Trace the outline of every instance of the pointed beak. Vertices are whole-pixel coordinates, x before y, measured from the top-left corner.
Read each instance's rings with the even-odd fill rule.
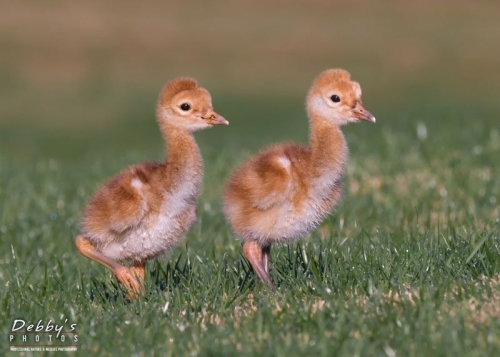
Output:
[[[353,108],[352,113],[353,117],[359,120],[363,120],[368,121],[374,123],[376,122],[376,118],[367,110],[365,109],[361,103],[362,102],[358,102],[354,109]]]
[[[213,111],[209,111],[204,117],[202,117],[208,124],[213,125],[229,125],[229,123],[225,118]]]

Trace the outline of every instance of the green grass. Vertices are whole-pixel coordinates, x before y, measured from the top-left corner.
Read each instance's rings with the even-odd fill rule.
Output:
[[[112,146],[102,153],[104,138],[77,159],[21,159],[3,156],[0,165],[0,228],[1,304],[2,335],[6,337],[14,317],[32,321],[67,318],[78,325],[79,355],[96,354],[217,355],[299,355],[315,353],[322,355],[496,355],[500,352],[499,215],[500,180],[495,165],[500,145],[497,127],[487,113],[474,117],[474,126],[467,125],[473,118],[464,105],[450,112],[438,106],[424,114],[408,103],[406,114],[380,115],[377,125],[362,124],[345,127],[351,150],[344,201],[320,229],[298,244],[273,248],[271,274],[278,288],[272,293],[259,283],[241,254],[240,244],[227,229],[220,208],[220,191],[225,177],[238,162],[256,148],[281,137],[307,138],[304,114],[293,99],[276,101],[275,107],[263,98],[256,102],[235,98],[220,102],[220,112],[235,120],[229,128],[216,128],[198,135],[206,165],[204,189],[199,201],[199,219],[182,244],[163,259],[149,264],[147,276],[148,294],[136,302],[128,302],[108,271],[76,253],[72,240],[78,233],[81,210],[98,183],[128,164],[145,159],[162,157],[162,145],[151,114],[145,115],[152,130],[134,134],[144,151],[129,149],[122,155]],[[270,110],[287,114],[297,124],[289,130],[273,130],[260,136],[251,119],[235,115],[240,110],[266,118]],[[417,138],[417,124],[426,125],[428,137]],[[132,138],[136,123],[130,122],[123,130]],[[50,156],[52,139],[40,139]],[[120,149],[120,139],[106,132]],[[76,142],[74,151],[85,149]],[[240,134],[243,145],[233,139]],[[2,350],[8,348],[4,337]]]
[[[172,356],[186,355],[457,356],[500,356],[500,138],[498,92],[498,6],[492,2],[458,3],[453,5],[388,2],[350,5],[319,1],[312,4],[292,1],[286,11],[280,6],[217,3],[206,10],[191,2],[173,7],[169,4],[130,5],[117,11],[117,4],[89,1],[78,5],[13,3],[0,16],[0,53],[0,322],[0,356],[8,349],[8,335],[14,319],[76,323],[79,338],[77,355]],[[148,263],[146,296],[129,303],[109,271],[77,254],[73,242],[79,231],[82,210],[98,184],[131,163],[164,158],[163,145],[154,117],[154,107],[160,84],[178,74],[193,74],[212,92],[214,106],[232,125],[196,133],[205,162],[205,181],[198,205],[198,220],[181,245],[160,260]],[[277,288],[273,293],[260,284],[241,253],[241,245],[226,226],[220,207],[220,192],[227,175],[247,156],[269,143],[285,140],[307,141],[304,97],[313,76],[329,66],[345,66],[362,85],[364,105],[377,116],[377,125],[365,123],[344,127],[350,150],[343,201],[322,226],[297,244],[272,247],[271,274]]]

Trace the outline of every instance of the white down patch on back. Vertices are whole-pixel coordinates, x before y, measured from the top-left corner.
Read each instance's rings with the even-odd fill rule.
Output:
[[[137,178],[133,178],[131,181],[131,186],[133,187],[142,194],[142,187],[143,185],[141,181]]]
[[[102,249],[103,253],[112,259],[121,260],[129,260],[142,261],[165,253],[173,246],[177,243],[182,236],[191,226],[195,219],[195,198],[198,192],[200,180],[186,173],[177,180],[177,183],[171,190],[163,192],[163,200],[159,212],[148,214],[140,223],[137,227],[125,232],[118,238]],[[141,181],[137,182],[133,179],[132,186],[139,190],[143,187]],[[180,221],[182,216],[187,213],[189,215],[188,219]]]
[[[280,164],[288,171],[286,172],[290,172],[290,168],[291,164],[290,160],[287,157],[283,156],[279,156],[277,159]]]

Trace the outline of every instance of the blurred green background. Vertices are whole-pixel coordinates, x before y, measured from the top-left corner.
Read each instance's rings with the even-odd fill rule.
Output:
[[[455,128],[467,126],[471,135],[481,131],[484,120],[497,120],[500,106],[497,96],[500,90],[500,7],[496,1],[385,1],[381,2],[319,1],[258,1],[253,2],[151,1],[124,4],[118,1],[25,1],[3,3],[0,19],[0,148],[2,156],[14,160],[48,158],[73,161],[129,152],[150,152],[153,147],[162,158],[162,144],[154,118],[154,107],[159,90],[165,81],[180,75],[194,76],[213,93],[214,107],[231,121],[231,127],[198,134],[202,149],[228,151],[232,149],[253,150],[264,143],[288,138],[303,140],[307,139],[307,125],[303,108],[305,94],[313,78],[325,68],[341,67],[349,70],[364,90],[364,102],[379,120],[378,125],[348,128],[348,132],[376,135],[391,130],[415,135],[415,121],[427,123],[429,137],[455,136]],[[364,143],[350,142],[352,151]],[[478,145],[489,133],[476,136]],[[465,138],[456,137],[459,148]]]

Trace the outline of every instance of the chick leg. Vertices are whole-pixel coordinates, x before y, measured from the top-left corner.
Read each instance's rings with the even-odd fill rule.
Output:
[[[262,256],[263,266],[265,271],[268,275],[269,277],[269,259],[271,247],[269,244],[268,246],[266,246],[262,247]]]
[[[141,291],[141,286],[135,277],[141,273],[136,274],[128,268],[107,257],[101,253],[97,251],[89,239],[79,234],[75,240],[75,244],[80,254],[108,268],[116,277],[119,283],[121,283],[128,291],[132,293],[135,298]]]
[[[257,241],[246,241],[243,246],[243,253],[262,282],[267,283],[270,288],[273,289],[273,285],[270,278],[269,274],[266,270],[263,260],[263,249],[259,245]]]

